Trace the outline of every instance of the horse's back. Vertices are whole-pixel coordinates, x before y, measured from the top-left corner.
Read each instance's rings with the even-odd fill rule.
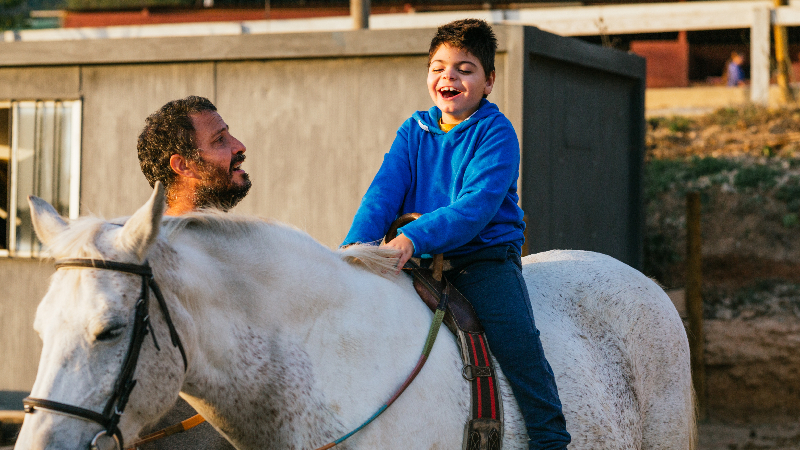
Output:
[[[569,430],[573,436],[572,449],[594,449],[600,441],[620,449],[658,448],[689,449],[693,441],[694,419],[688,344],[682,322],[670,300],[660,287],[639,272],[610,257],[592,252],[568,251],[552,251],[529,256],[524,259],[523,274],[527,283],[537,326],[541,333],[542,344],[555,374]]]

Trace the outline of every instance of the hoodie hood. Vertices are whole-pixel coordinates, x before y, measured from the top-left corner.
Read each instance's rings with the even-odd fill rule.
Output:
[[[442,116],[441,111],[437,106],[433,106],[427,111],[417,111],[411,116],[423,130],[433,134],[446,134],[439,127],[439,121]],[[498,107],[484,98],[481,101],[478,108],[474,113],[451,130],[451,132],[462,132],[480,121],[480,119],[496,115],[501,114]]]

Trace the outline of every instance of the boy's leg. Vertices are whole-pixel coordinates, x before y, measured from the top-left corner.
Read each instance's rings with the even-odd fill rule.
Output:
[[[454,269],[446,273],[447,278],[472,304],[485,330],[490,348],[511,386],[524,417],[530,442],[530,449],[555,450],[564,449],[571,439],[566,426],[552,370],[545,357],[534,319],[526,287],[521,274],[520,257],[512,248],[505,253],[494,251],[491,259],[455,258],[456,265]]]

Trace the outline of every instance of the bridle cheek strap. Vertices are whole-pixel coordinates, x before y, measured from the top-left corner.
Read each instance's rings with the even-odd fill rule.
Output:
[[[144,339],[150,330],[157,348],[158,347],[149,319],[149,294],[152,289],[168,327],[173,345],[179,349],[184,363],[184,372],[188,367],[186,353],[169,313],[165,300],[152,274],[152,270],[147,262],[141,265],[89,259],[85,258],[56,260],[56,268],[91,268],[117,271],[141,276],[142,284],[140,296],[135,307],[134,325],[130,343],[119,375],[115,383],[113,392],[102,413],[50,400],[31,397],[24,398],[23,402],[26,413],[33,413],[36,408],[49,410],[98,423],[103,429],[92,441],[91,448],[95,449],[99,448],[96,443],[104,434],[116,439],[116,447],[120,449],[124,448],[124,442],[118,424],[136,382],[133,378]]]

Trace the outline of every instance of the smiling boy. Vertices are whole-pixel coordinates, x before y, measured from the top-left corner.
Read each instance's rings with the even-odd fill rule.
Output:
[[[413,256],[428,258],[434,254],[444,254],[450,268],[443,274],[472,304],[484,328],[493,353],[510,384],[524,417],[531,449],[563,449],[570,442],[553,373],[544,355],[521,269],[520,251],[524,238],[523,212],[518,205],[517,182],[520,158],[518,138],[510,122],[486,97],[491,93],[495,79],[494,61],[497,44],[492,28],[482,20],[468,19],[449,23],[439,28],[430,45],[427,84],[434,106],[427,111],[417,111],[400,128],[390,150],[361,203],[343,245],[377,241],[384,236],[394,219],[408,212],[423,213],[421,217],[398,230],[398,236],[386,245],[398,251],[398,271]]]

